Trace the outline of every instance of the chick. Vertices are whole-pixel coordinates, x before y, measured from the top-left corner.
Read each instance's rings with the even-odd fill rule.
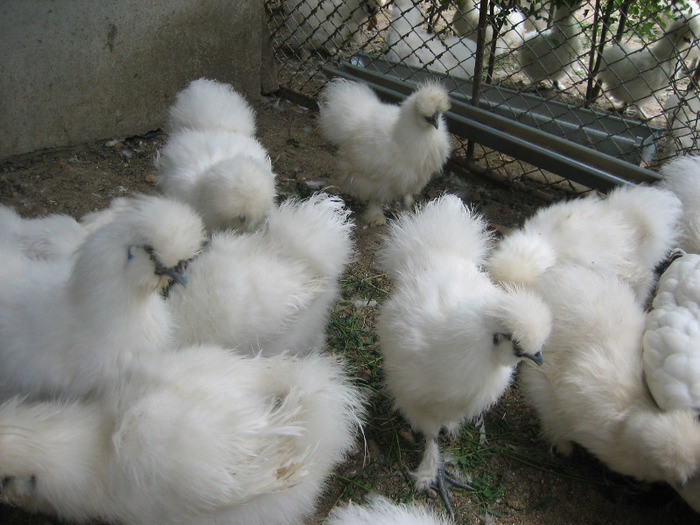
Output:
[[[380,341],[387,391],[394,401],[394,405],[407,419],[413,429],[422,433],[426,440],[425,452],[418,468],[413,474],[418,491],[436,487],[452,515],[446,484],[469,487],[446,473],[439,451],[438,436],[442,428],[455,432],[466,421],[476,418],[498,401],[508,387],[517,364],[525,357],[540,365],[543,359],[541,349],[550,331],[551,321],[548,308],[533,292],[513,288],[503,289],[493,284],[481,269],[490,241],[484,220],[466,209],[459,197],[447,195],[425,205],[415,215],[406,213],[391,225],[379,255],[381,264],[394,283],[393,293],[381,308],[376,328]]]
[[[193,347],[179,351],[144,355],[119,387],[101,398],[69,402],[54,400],[33,403],[21,402],[15,398],[0,406],[0,501],[31,511],[40,511],[70,521],[122,523],[126,525],[227,524],[254,525],[297,525],[310,515],[330,473],[353,447],[363,412],[363,400],[338,359],[330,356],[255,358],[237,356],[219,347]]]
[[[679,489],[700,474],[700,422],[695,411],[688,409],[664,411],[657,407],[645,384],[642,368],[642,338],[645,327],[645,314],[629,285],[616,277],[573,264],[568,264],[549,269],[538,282],[537,289],[550,306],[553,315],[552,332],[543,350],[548,359],[537,369],[526,367],[519,372],[527,400],[534,408],[540,420],[544,437],[561,453],[570,455],[573,443],[578,443],[614,471],[648,482],[664,481]]]
[[[377,226],[386,222],[382,206],[402,197],[407,208],[413,204],[413,195],[421,191],[434,173],[442,168],[450,152],[450,138],[442,115],[450,106],[449,98],[444,88],[436,83],[425,83],[399,105],[383,103],[367,85],[342,79],[336,79],[327,84],[321,94],[319,118],[320,130],[325,139],[338,146],[338,162],[341,186],[346,193],[368,203],[363,217],[368,225]]]
[[[680,53],[689,48],[692,43],[700,34],[700,18],[692,12],[683,14],[669,25],[660,39],[652,45],[635,50],[621,43],[613,42],[604,49],[598,79],[603,83],[608,94],[626,107],[632,104],[636,105],[643,117],[647,117],[641,107],[661,90],[667,88],[673,78],[673,74],[680,59]]]
[[[663,165],[660,171],[662,177],[659,186],[671,191],[682,201],[682,216],[680,220],[681,235],[679,241],[680,248],[689,253],[700,253],[700,157],[696,156],[678,157]]]
[[[582,51],[583,47],[580,34],[581,30],[573,13],[581,6],[582,0],[566,0],[556,8],[552,27],[544,31],[533,31],[526,36],[522,46],[515,52],[515,57],[523,71],[528,77],[533,88],[546,79],[550,79],[556,88],[561,88],[559,81],[570,76],[570,69],[577,60]]]
[[[255,135],[256,127],[254,110],[244,97],[229,84],[206,78],[199,78],[189,83],[187,87],[176,94],[176,100],[170,107],[168,111],[168,124],[169,132],[173,133],[186,128],[200,130],[207,130],[218,129],[251,137]]]
[[[611,273],[630,283],[637,295],[640,304],[645,304],[655,280],[655,268],[674,247],[679,235],[679,222],[682,212],[681,203],[670,191],[642,185],[618,187],[603,198],[593,195],[561,202],[540,209],[517,230],[512,231],[503,238],[488,261],[489,272],[496,281],[532,287],[547,268],[567,262],[576,262],[604,273]]]
[[[168,303],[173,313],[173,335],[178,344],[213,343],[233,348],[244,353],[273,355],[283,351],[296,354],[320,348],[325,340],[325,329],[332,306],[339,294],[339,278],[354,253],[351,235],[353,225],[341,199],[318,193],[305,201],[287,200],[271,213],[264,230],[250,235],[236,235],[228,231],[214,234],[208,247],[190,266],[188,273],[188,286],[172,289]]]
[[[371,498],[368,505],[358,505],[351,502],[342,507],[335,507],[326,521],[326,525],[451,525],[449,520],[429,510],[424,506],[416,504],[395,504],[385,498],[376,496]]]
[[[205,79],[197,79],[176,95],[176,100],[169,110],[169,123],[172,133],[156,160],[157,173],[156,184],[166,196],[178,199],[190,205],[201,215],[208,230],[234,229],[240,231],[255,231],[275,204],[275,176],[268,153],[261,143],[255,139],[255,116],[252,108],[243,97],[227,84]]]
[[[264,147],[254,138],[221,130],[201,130],[184,129],[172,135],[158,156],[156,184],[166,196],[180,200],[192,206],[202,217],[209,231],[232,229],[239,231],[253,231],[259,227],[273,207],[276,194],[275,179],[270,159]]]
[[[643,343],[643,363],[646,382],[656,402],[662,409],[691,408],[697,412],[700,411],[700,355],[697,350],[700,346],[700,254],[683,254],[672,262],[665,270],[659,279],[652,305],[652,309],[647,315]]]
[[[49,264],[45,261],[25,265],[21,274],[12,279],[4,279],[0,291],[0,399],[17,393],[31,397],[50,396],[79,397],[107,387],[118,380],[137,354],[159,350],[168,338],[171,318],[161,293],[173,280],[184,282],[186,262],[198,253],[204,240],[202,220],[186,205],[160,197],[142,197],[133,200],[132,205],[86,238],[73,258]]]
[[[468,80],[473,77],[475,65],[476,43],[470,39],[451,35],[443,37],[422,32],[423,16],[418,3],[413,0],[396,0],[390,9],[390,20],[387,32],[387,40],[388,48],[386,57],[389,61],[448,75],[454,77]]]

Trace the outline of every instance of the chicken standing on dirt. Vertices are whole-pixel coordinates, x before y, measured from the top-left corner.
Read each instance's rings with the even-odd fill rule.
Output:
[[[493,284],[480,267],[484,260],[490,243],[484,219],[470,212],[457,196],[444,196],[423,206],[416,214],[406,213],[392,223],[380,253],[381,266],[393,281],[394,291],[382,307],[377,324],[387,389],[396,407],[427,440],[422,462],[413,474],[418,490],[436,487],[452,515],[446,484],[469,487],[446,473],[440,453],[437,437],[443,427],[454,434],[465,421],[477,418],[499,400],[508,386],[517,364],[525,358],[542,364],[541,349],[552,327],[548,308],[534,292],[512,288],[505,290]]]
[[[319,119],[321,133],[325,139],[339,147],[338,162],[341,188],[348,194],[368,203],[364,216],[366,222],[373,227],[387,222],[381,206],[401,197],[406,207],[413,205],[413,195],[421,191],[434,173],[440,170],[450,154],[450,141],[443,114],[450,106],[446,90],[437,83],[428,83],[421,86],[399,106],[383,103],[367,85],[342,79],[334,79],[321,92]]]

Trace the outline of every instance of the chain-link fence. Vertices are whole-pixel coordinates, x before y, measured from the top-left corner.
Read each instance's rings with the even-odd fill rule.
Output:
[[[655,171],[666,159],[698,150],[698,100],[700,9],[694,0],[654,0],[634,3],[630,0],[552,0],[548,2],[466,0],[267,0],[270,29],[279,66],[280,83],[288,91],[314,100],[331,75],[340,74],[360,78],[395,94],[430,76],[440,77],[451,92],[455,121],[448,121],[461,140],[453,161],[527,187],[555,187],[578,192],[620,181],[653,181]]]

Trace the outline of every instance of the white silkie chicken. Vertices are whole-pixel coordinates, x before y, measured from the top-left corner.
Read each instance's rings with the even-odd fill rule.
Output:
[[[643,339],[643,361],[645,378],[652,395],[659,406],[666,411],[678,408],[690,408],[700,413],[700,254],[683,254],[669,265],[659,279],[652,304],[652,310],[647,314],[645,331]]]
[[[331,309],[339,293],[339,278],[353,255],[352,232],[353,225],[341,199],[318,193],[305,201],[287,200],[271,212],[265,228],[253,234],[237,235],[230,232],[214,233],[207,249],[192,262],[188,270],[188,286],[172,289],[168,300],[173,316],[173,337],[178,344],[212,343],[236,349],[243,353],[273,355],[284,351],[296,354],[320,348],[325,341],[325,329]]]
[[[547,268],[569,262],[576,262],[601,272],[616,275],[632,285],[641,305],[645,304],[655,281],[655,268],[675,246],[678,238],[682,206],[678,198],[669,191],[655,187],[629,185],[616,188],[603,198],[593,195],[561,202],[539,209],[534,216],[527,219],[521,228],[508,233],[499,243],[488,261],[489,274],[498,282],[532,287]]]
[[[246,100],[229,85],[205,79],[198,79],[189,84],[177,97],[169,112],[169,122],[173,132],[156,159],[157,173],[156,183],[165,195],[188,203],[201,215],[208,230],[235,229],[241,231],[255,231],[275,204],[275,176],[267,151],[253,135],[255,130],[254,112]]]
[[[206,130],[219,129],[247,136],[254,137],[256,130],[255,111],[245,98],[229,84],[211,79],[199,78],[190,82],[187,87],[176,94],[176,98],[168,111],[168,124],[169,132],[176,132],[185,128],[200,130]]]
[[[598,78],[604,85],[606,92],[614,99],[626,107],[632,104],[636,105],[642,116],[647,117],[641,106],[670,85],[682,52],[688,49],[700,35],[700,17],[692,12],[682,15],[670,24],[661,38],[652,45],[636,50],[614,41],[604,49]]]
[[[502,8],[494,4],[494,14],[501,26],[497,38],[496,55],[500,55],[512,49],[516,49],[523,44],[525,37],[525,17],[517,8],[509,9],[505,15],[501,14]],[[468,38],[476,42],[478,35],[478,27],[480,12],[479,2],[475,0],[460,0],[455,3],[455,11],[451,21],[451,25],[457,35]],[[490,51],[493,39],[494,29],[492,25],[487,23],[485,37],[486,52]]]
[[[170,334],[170,314],[160,293],[174,280],[183,281],[187,261],[198,253],[204,240],[203,226],[200,218],[186,205],[160,197],[143,197],[132,200],[132,205],[86,238],[74,257],[50,264],[45,260],[26,264],[20,273],[2,279],[0,290],[0,399],[19,393],[29,397],[52,396],[79,397],[107,387],[118,380],[137,354],[161,349]]]
[[[374,226],[386,223],[382,206],[402,198],[404,206],[411,207],[414,195],[425,187],[433,174],[442,168],[451,151],[450,138],[443,116],[450,106],[448,94],[440,84],[431,82],[421,85],[399,105],[383,103],[366,84],[336,78],[327,84],[321,94],[319,118],[320,131],[325,139],[338,146],[338,164],[341,186],[344,192],[368,204],[363,217],[368,225]]]
[[[363,410],[363,399],[337,359],[331,356],[256,358],[237,356],[222,348],[204,346],[144,356],[118,389],[109,391],[105,397],[70,402],[55,400],[32,403],[12,399],[0,406],[0,502],[82,523],[107,522],[128,525],[297,525],[314,512],[315,503],[333,469],[355,445]]]
[[[32,259],[45,259],[66,258],[72,256],[83,241],[86,235],[85,228],[71,216],[62,214],[53,214],[35,218],[23,218],[11,207],[0,205],[0,230],[11,237],[6,240],[12,244],[23,254]]]
[[[536,369],[529,367],[521,368],[520,377],[528,401],[534,408],[541,422],[544,437],[562,454],[571,454],[573,443],[578,443],[614,471],[648,482],[665,481],[691,501],[693,494],[686,494],[684,487],[700,488],[696,483],[700,471],[700,421],[693,409],[660,410],[653,400],[643,378],[642,363],[642,338],[645,327],[645,313],[630,287],[615,276],[603,274],[586,267],[571,264],[550,268],[538,282],[537,289],[551,308],[553,317],[552,332],[543,351],[546,356],[546,363]]]
[[[515,54],[517,62],[529,79],[533,88],[543,81],[549,78],[556,88],[561,88],[560,83],[564,78],[570,78],[572,69],[583,49],[580,26],[574,14],[581,4],[582,0],[567,0],[556,8],[552,27],[543,31],[533,31],[526,36],[522,45]]]
[[[452,522],[446,518],[435,513],[424,506],[416,504],[395,504],[385,498],[376,496],[371,498],[367,505],[358,505],[352,502],[340,507],[334,508],[324,525],[450,525]]]
[[[547,306],[532,291],[497,287],[480,268],[485,259],[490,242],[484,220],[467,209],[457,196],[446,195],[423,206],[416,214],[404,213],[390,228],[379,254],[381,265],[394,283],[394,290],[382,307],[377,324],[387,391],[394,401],[394,405],[407,419],[413,429],[422,433],[426,439],[425,451],[419,467],[413,474],[418,491],[436,487],[452,516],[446,484],[464,485],[446,472],[439,450],[438,437],[442,428],[455,433],[465,421],[475,419],[499,400],[509,385],[514,371],[520,361],[527,358],[540,365],[543,360],[541,350],[551,328],[551,318]]]
[[[678,246],[688,253],[700,253],[700,157],[696,156],[678,157],[663,165],[660,171],[662,178],[660,186],[673,192],[681,201],[683,210],[680,222],[681,235]]]
[[[420,2],[412,0],[395,0],[390,9],[390,20],[387,32],[387,39],[388,49],[386,55],[386,59],[393,62],[419,68],[423,68],[433,72],[446,74],[452,77],[469,80],[473,77],[475,65],[476,46],[475,42],[466,37],[450,36],[441,37],[437,35],[423,32],[422,28],[424,20],[420,6]]]
[[[308,57],[309,53],[315,51],[322,51],[335,56],[342,47],[352,39],[359,43],[360,27],[385,4],[387,0],[283,0],[282,5],[285,12],[286,24],[291,34],[285,42],[293,48],[299,50],[304,58]]]

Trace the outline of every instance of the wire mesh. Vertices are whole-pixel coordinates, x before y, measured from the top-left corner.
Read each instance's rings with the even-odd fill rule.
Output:
[[[698,152],[698,112],[700,104],[697,88],[700,75],[700,9],[694,0],[654,0],[636,3],[629,0],[554,0],[546,2],[519,0],[267,0],[269,26],[278,63],[280,83],[288,90],[315,99],[328,79],[321,67],[360,58],[363,64],[381,63],[384,73],[405,80],[418,80],[418,71],[452,80],[451,89],[468,90],[471,103],[639,166],[656,169],[665,161],[681,154]],[[478,167],[493,176],[529,188],[556,188],[579,194],[590,189],[517,159],[460,139],[455,154],[455,163]],[[483,40],[478,42],[480,23],[483,29]]]

